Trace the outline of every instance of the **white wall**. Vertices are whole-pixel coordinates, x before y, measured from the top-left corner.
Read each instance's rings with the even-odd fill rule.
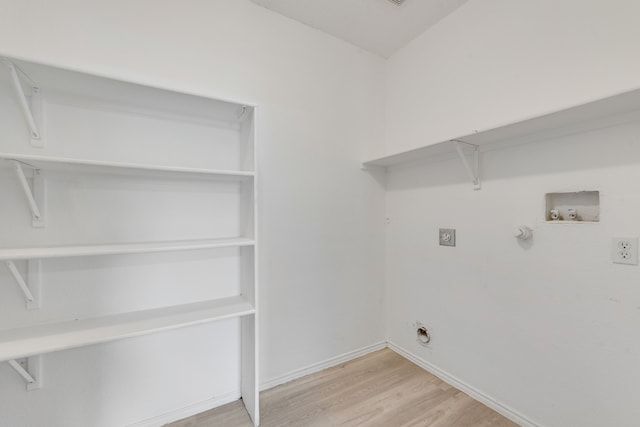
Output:
[[[0,54],[210,96],[251,101],[259,105],[260,226],[261,230],[260,351],[262,381],[269,381],[299,369],[383,340],[382,300],[384,273],[384,231],[381,227],[384,193],[373,177],[359,171],[359,162],[381,143],[383,61],[352,46],[274,14],[247,1],[223,0],[87,2],[83,1],[5,0],[0,1]],[[95,426],[125,425],[238,390],[235,372],[213,377],[228,362],[237,359],[237,344],[221,341],[226,336],[218,324],[50,355],[45,358],[45,390],[28,393],[6,364],[0,365],[0,425]],[[2,300],[2,305],[16,301]]]
[[[634,52],[640,31],[634,21],[640,9],[636,2],[479,0],[470,2],[390,59],[385,84],[382,61],[349,45],[261,9],[247,1],[85,1],[4,0],[0,2],[0,50],[2,54],[206,95],[245,99],[260,104],[261,225],[261,368],[264,381],[383,339],[381,315],[384,271],[381,189],[371,175],[361,173],[357,163],[373,154],[413,147],[532,116],[639,86],[640,62]],[[638,124],[483,154],[483,191],[472,192],[457,160],[401,169],[389,174],[387,212],[392,221],[387,230],[388,338],[540,424],[551,426],[630,425],[639,415],[636,408],[638,347],[633,341],[638,314],[637,268],[609,264],[609,236],[640,234],[634,222],[640,208],[637,188]],[[8,425],[124,425],[232,390],[234,377],[199,380],[203,366],[220,361],[216,325],[50,355],[45,391],[25,394],[13,372],[1,365],[0,421]],[[559,228],[540,223],[540,206],[544,192],[594,188],[602,191],[602,223]],[[511,225],[523,222],[537,227],[532,247],[521,248],[510,236]],[[431,349],[416,348],[410,323],[422,320],[434,329]],[[435,246],[439,226],[457,227],[459,247],[450,250]],[[381,144],[383,105],[386,110],[386,148]],[[143,365],[131,364],[132,355],[150,362]],[[175,360],[186,361],[174,370],[169,369]]]
[[[458,159],[446,158],[400,167],[388,173],[387,271],[389,340],[540,426],[635,426],[640,415],[638,404],[640,347],[636,338],[640,311],[639,267],[614,265],[610,261],[611,236],[639,236],[640,196],[637,183],[640,178],[640,121],[623,125],[481,154],[483,189],[474,193]],[[640,10],[637,2],[483,0],[468,3],[389,60],[386,150],[390,152],[443,140],[640,86],[640,61],[635,53],[639,30],[633,19]],[[543,222],[544,193],[552,191],[601,190],[601,223],[560,226]],[[510,232],[516,224],[529,224],[535,228],[532,245],[519,245]],[[426,350],[415,342],[415,321],[422,321],[432,328],[433,341]],[[438,247],[438,227],[457,228],[457,248]]]
[[[389,59],[386,97],[387,152],[412,148],[431,142],[441,141],[547,113],[640,87],[640,58],[635,53],[640,33],[636,18],[640,12],[640,3],[633,0],[600,1],[596,0],[529,1],[523,0],[475,0],[467,3]]]

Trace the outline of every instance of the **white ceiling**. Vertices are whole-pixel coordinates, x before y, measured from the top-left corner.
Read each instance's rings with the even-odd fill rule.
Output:
[[[469,0],[407,0],[399,7],[387,0],[250,0],[254,3],[337,37],[378,55],[388,57]]]

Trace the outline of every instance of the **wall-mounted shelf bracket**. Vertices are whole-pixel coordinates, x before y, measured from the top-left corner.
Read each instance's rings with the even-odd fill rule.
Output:
[[[479,175],[479,146],[458,140],[453,140],[457,152],[468,175],[472,182],[474,190],[480,190],[481,186]],[[467,148],[471,148],[472,161],[470,162],[465,154],[464,149]]]
[[[32,214],[32,227],[42,227],[46,226],[44,213],[46,184],[42,172],[38,169],[30,165],[14,160],[10,160],[20,184]],[[32,185],[29,185],[29,181],[23,167],[29,168],[32,172]]]
[[[27,260],[27,267],[26,280],[20,272],[13,261],[9,260],[5,260],[4,262],[23,294],[27,303],[27,309],[39,309],[41,306],[41,260]]]
[[[42,387],[42,356],[35,356],[26,358],[8,361],[9,365],[25,380],[28,391],[39,389]]]
[[[31,145],[40,148],[44,147],[44,142],[41,131],[42,103],[40,89],[36,83],[25,73],[13,63],[6,59],[4,61],[8,66],[13,87],[17,97],[19,105],[22,111],[30,131],[31,139]],[[24,78],[28,84],[30,91],[29,96],[25,93],[20,76]]]

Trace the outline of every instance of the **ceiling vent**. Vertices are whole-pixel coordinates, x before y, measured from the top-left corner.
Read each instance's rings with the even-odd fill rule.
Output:
[[[397,6],[401,6],[406,0],[387,0],[391,3]]]

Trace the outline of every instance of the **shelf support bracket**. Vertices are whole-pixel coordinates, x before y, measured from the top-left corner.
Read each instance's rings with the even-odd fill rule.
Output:
[[[39,206],[44,206],[45,196],[45,182],[41,171],[38,169],[15,160],[9,160],[12,164],[17,177],[20,183],[30,209],[32,213],[32,227],[43,227],[46,225],[43,213]],[[31,167],[33,171],[32,184],[33,182],[33,190],[30,186],[22,165]]]
[[[33,81],[13,63],[5,58],[5,62],[8,66],[13,87],[17,97],[19,105],[22,111],[30,131],[31,139],[31,145],[40,148],[44,147],[44,143],[40,129],[39,123],[41,122],[41,102],[40,89],[37,84]],[[28,81],[31,92],[30,97],[25,94],[20,77],[21,73]]]
[[[245,115],[247,111],[247,107],[246,105],[242,105],[238,113],[238,119],[242,119]]]
[[[26,300],[28,309],[39,309],[41,306],[40,302],[41,286],[41,276],[40,272],[41,268],[41,260],[27,260],[27,271],[26,280],[20,272],[13,261],[9,260],[5,260],[4,262],[23,294]]]
[[[27,386],[28,391],[39,389],[42,387],[42,356],[35,356],[16,360],[9,360],[8,363],[25,381]]]
[[[458,140],[453,140],[457,152],[468,175],[472,183],[474,190],[480,190],[481,186],[479,175],[479,147],[476,145],[468,143]],[[465,154],[464,149],[466,147],[472,147],[472,162],[470,163]]]

